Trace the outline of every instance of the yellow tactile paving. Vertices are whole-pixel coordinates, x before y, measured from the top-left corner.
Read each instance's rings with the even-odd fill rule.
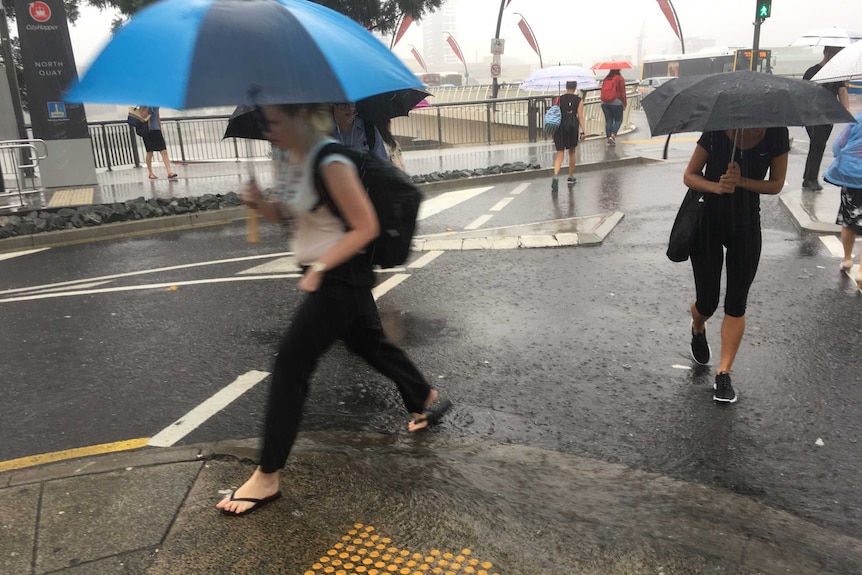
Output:
[[[357,524],[347,534],[306,571],[302,575],[318,575],[322,574],[347,575],[499,575],[490,562],[482,562],[474,558],[470,549],[463,549],[456,553],[444,552],[433,548],[425,555],[396,547],[388,537],[382,537],[375,533],[375,527]]]
[[[93,203],[94,192],[94,188],[77,188],[73,189],[65,189],[54,192],[47,206],[48,208],[68,206],[89,205]]]

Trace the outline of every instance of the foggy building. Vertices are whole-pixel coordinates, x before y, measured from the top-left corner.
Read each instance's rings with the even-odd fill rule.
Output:
[[[422,54],[426,62],[429,72],[458,71],[462,70],[463,66],[446,41],[446,33],[451,33],[458,41],[458,24],[457,19],[458,5],[461,0],[447,0],[438,10],[425,16],[421,22],[423,41]]]

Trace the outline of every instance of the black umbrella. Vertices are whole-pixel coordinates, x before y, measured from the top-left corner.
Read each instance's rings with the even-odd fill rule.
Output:
[[[409,111],[430,94],[424,91],[416,89],[405,89],[372,96],[356,103],[356,111],[361,118],[375,123],[382,124],[394,117],[407,116]],[[242,138],[263,140],[266,123],[265,119],[259,109],[247,106],[238,106],[230,116],[224,138]]]
[[[641,101],[653,135],[733,129],[802,126],[855,122],[853,116],[842,106],[831,92],[814,83],[751,71],[738,71],[727,73],[677,78],[660,86]]]
[[[396,117],[406,116],[420,102],[431,94],[425,91],[416,89],[406,89],[380,94],[361,100],[356,103],[357,114],[364,119],[375,123],[384,124],[389,120]]]
[[[267,138],[263,135],[266,130],[266,120],[260,108],[248,106],[238,106],[231,115],[226,131],[223,138],[241,138],[263,140]]]

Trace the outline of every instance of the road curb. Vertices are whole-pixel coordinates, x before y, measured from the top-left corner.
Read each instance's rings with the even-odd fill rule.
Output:
[[[788,213],[801,231],[822,234],[833,234],[840,233],[841,228],[838,224],[823,222],[813,219],[810,213],[803,207],[802,200],[802,190],[798,189],[792,189],[779,194],[779,202]]]
[[[174,447],[153,447],[147,446],[132,450],[95,455],[89,455],[0,473],[0,489],[70,477],[98,474],[131,468],[170,464],[182,462],[199,461],[220,457],[232,457],[240,460],[255,461],[259,454],[260,438],[246,439],[197,444]]]
[[[246,218],[246,207],[230,207],[217,210],[203,211],[189,214],[164,216],[141,220],[105,224],[98,226],[55,231],[10,238],[0,239],[0,253],[42,248],[70,245],[156,233],[176,231],[226,224]]]

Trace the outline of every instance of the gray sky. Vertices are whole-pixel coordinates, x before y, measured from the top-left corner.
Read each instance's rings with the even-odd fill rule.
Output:
[[[580,62],[586,65],[618,55],[637,57],[638,37],[643,32],[645,56],[672,50],[675,36],[655,0],[617,0],[590,3],[554,0],[513,0],[504,14],[501,36],[507,39],[503,64],[509,58],[538,64],[538,58],[525,41],[517,26],[519,19],[513,12],[522,13],[536,33],[546,66],[557,62]],[[838,26],[862,32],[862,2],[855,0],[773,0],[773,15],[761,27],[761,47],[787,46],[804,31],[814,28]],[[679,16],[684,37],[692,43],[695,38],[712,39],[717,45],[743,46],[752,44],[755,0],[672,0]],[[482,60],[488,56],[500,4],[499,0],[461,0],[458,6],[458,26],[456,37],[468,61]],[[86,68],[107,39],[113,12],[84,7],[78,25],[69,28],[78,66]],[[412,61],[407,43],[421,45],[421,30],[414,25],[394,51],[404,59]]]

